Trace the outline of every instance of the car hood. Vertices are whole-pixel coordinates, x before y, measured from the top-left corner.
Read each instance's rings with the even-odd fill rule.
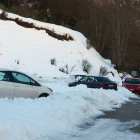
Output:
[[[124,86],[140,86],[140,84],[135,84],[127,83],[123,83]]]
[[[53,90],[44,84],[40,83],[38,83],[42,86],[39,88],[38,89],[39,91],[43,93],[47,93],[46,92],[49,94],[53,94]]]

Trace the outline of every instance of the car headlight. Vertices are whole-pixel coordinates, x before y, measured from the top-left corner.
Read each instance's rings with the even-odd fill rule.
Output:
[[[137,88],[140,89],[140,87]]]

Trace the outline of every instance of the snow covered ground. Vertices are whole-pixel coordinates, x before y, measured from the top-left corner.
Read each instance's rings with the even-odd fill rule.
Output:
[[[11,100],[9,99],[0,99],[0,107],[1,105],[0,112],[1,115],[0,120],[0,140],[46,140],[52,139],[57,140],[55,139],[61,140],[66,138],[64,138],[78,133],[78,125],[88,121],[91,117],[94,118],[100,115],[103,115],[103,111],[107,110],[111,110],[115,108],[121,107],[121,104],[125,103],[125,101],[129,101],[130,97],[138,98],[133,94],[124,88],[120,87],[118,91],[111,90],[95,89],[89,89],[85,87],[87,86],[82,85],[75,87],[68,87],[67,84],[62,83],[58,82],[59,83],[43,83],[50,87],[53,87],[54,95],[52,95],[47,98],[41,98],[33,100],[31,99],[27,99],[19,98]],[[60,137],[64,136],[62,139]]]
[[[94,122],[93,127],[92,125],[87,129],[76,131],[78,132],[74,134],[76,135],[62,135],[59,140],[64,140],[62,139],[69,140],[140,140],[140,134],[136,133],[133,132],[128,129],[130,129],[136,127],[140,125],[140,121],[133,121],[133,120],[129,122],[119,122],[118,120],[110,119],[99,119]]]

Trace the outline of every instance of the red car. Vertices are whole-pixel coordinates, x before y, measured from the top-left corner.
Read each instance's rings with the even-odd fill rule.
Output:
[[[128,89],[134,93],[140,93],[140,79],[138,78],[126,78],[124,82],[123,81],[122,86]]]

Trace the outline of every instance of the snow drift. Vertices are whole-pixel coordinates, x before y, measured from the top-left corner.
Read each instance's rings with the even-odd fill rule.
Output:
[[[0,106],[1,106],[0,110],[1,114],[0,125],[0,139],[3,140],[41,140],[54,139],[54,140],[62,138],[57,138],[57,136],[66,135],[72,135],[76,133],[78,125],[84,123],[88,118],[92,117],[94,118],[100,115],[103,115],[103,110],[111,110],[115,107],[121,107],[121,104],[130,100],[127,98],[131,97],[136,98],[132,93],[124,88],[121,88],[117,91],[111,90],[87,89],[86,86],[81,85],[74,88],[70,88],[62,83],[52,83],[46,85],[54,88],[54,95],[52,95],[47,98],[42,98],[33,100],[31,99],[23,99],[21,98],[12,100],[4,99],[0,99]]]

